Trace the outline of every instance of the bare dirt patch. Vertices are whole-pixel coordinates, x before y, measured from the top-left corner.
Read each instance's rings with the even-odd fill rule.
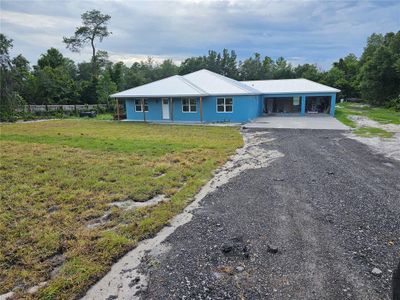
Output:
[[[387,157],[396,159],[400,161],[400,125],[394,124],[382,124],[367,118],[368,117],[353,115],[349,115],[349,118],[355,122],[358,127],[368,127],[379,128],[389,132],[393,132],[394,133],[393,137],[389,138],[373,137],[362,137],[357,135],[353,133],[347,133],[346,136],[350,138],[354,139],[367,145],[376,152],[384,155]]]

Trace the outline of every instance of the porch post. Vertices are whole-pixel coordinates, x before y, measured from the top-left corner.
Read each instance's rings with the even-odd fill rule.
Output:
[[[170,101],[171,113],[170,111],[171,117],[171,121],[173,121],[173,99],[174,98],[170,97]]]
[[[118,99],[116,99],[116,100],[116,104],[117,108],[116,106],[117,112],[117,119],[119,122],[120,118],[119,103]]]
[[[336,97],[336,93],[331,95],[330,111],[330,115],[333,117],[335,115],[335,111]]]
[[[142,98],[141,101],[141,105],[143,114],[143,118],[144,122],[146,122],[146,118],[144,106],[144,98]]]
[[[202,124],[203,120],[203,116],[202,101],[202,97],[201,95],[199,100],[200,112],[200,121]]]
[[[304,117],[305,113],[306,101],[306,97],[307,96],[303,95],[301,97],[301,115],[303,115]]]

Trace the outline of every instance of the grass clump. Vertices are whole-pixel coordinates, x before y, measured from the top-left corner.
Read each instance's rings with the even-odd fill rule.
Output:
[[[30,298],[53,299],[68,299],[80,297],[89,286],[106,273],[114,261],[131,249],[141,240],[153,235],[188,204],[201,186],[209,180],[213,171],[227,160],[243,142],[237,128],[227,127],[175,126],[125,123],[75,119],[23,124],[0,124],[1,135],[0,170],[0,294],[14,290],[19,298],[27,297],[27,289],[43,281],[48,281],[47,285]],[[111,202],[124,200],[145,201],[159,194],[165,194],[170,200],[150,207],[128,210],[117,207],[110,207]],[[53,258],[62,255],[65,259],[54,277],[49,276],[54,269]],[[107,214],[107,221],[91,229],[86,225]]]
[[[336,110],[335,115],[338,120],[351,127],[356,127],[354,122],[347,117],[350,115],[356,115],[365,117],[378,122],[382,124],[400,124],[400,112],[394,110],[394,109],[379,107],[373,107],[369,105],[364,104],[352,103],[341,103],[336,106]]]
[[[380,128],[372,127],[362,127],[357,129],[353,132],[357,135],[363,137],[374,137],[389,138],[393,137],[394,134],[395,133],[386,131]]]

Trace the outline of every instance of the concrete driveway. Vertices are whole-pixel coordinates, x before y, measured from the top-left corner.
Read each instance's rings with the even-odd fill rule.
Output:
[[[328,115],[311,115],[301,116],[295,115],[297,116],[266,116],[260,117],[251,122],[244,125],[245,128],[255,128],[259,129],[272,128],[303,129],[315,129],[338,130],[348,130],[349,128],[336,119]]]

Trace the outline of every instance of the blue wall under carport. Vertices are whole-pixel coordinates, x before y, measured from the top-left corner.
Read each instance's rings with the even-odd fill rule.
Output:
[[[336,93],[286,93],[284,94],[263,94],[261,98],[262,99],[261,104],[262,102],[262,112],[263,110],[263,99],[266,98],[271,97],[275,98],[284,97],[300,97],[301,99],[301,110],[300,115],[305,115],[306,111],[306,97],[318,97],[327,96],[331,97],[330,104],[330,112],[329,112],[331,116],[334,116],[335,112],[336,98]]]

